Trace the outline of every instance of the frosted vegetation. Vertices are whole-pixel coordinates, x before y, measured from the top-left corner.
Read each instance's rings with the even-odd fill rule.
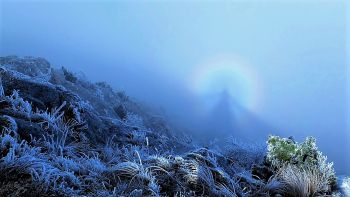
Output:
[[[0,196],[328,196],[344,195],[336,191],[336,178],[333,166],[317,148],[315,139],[310,137],[300,144],[291,139],[270,135],[266,145],[246,143],[231,137],[224,145],[212,142],[210,147],[203,148],[188,136],[176,129],[149,109],[133,101],[121,92],[116,92],[106,83],[91,83],[83,77],[70,72],[66,69],[53,69],[45,59],[33,58],[4,57],[0,59],[0,127],[1,131],[0,140]]]

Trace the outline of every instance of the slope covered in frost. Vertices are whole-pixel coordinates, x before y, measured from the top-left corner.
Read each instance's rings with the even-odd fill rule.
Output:
[[[281,196],[293,196],[301,193],[307,195],[311,191],[290,191],[299,187],[286,179],[291,174],[304,175],[303,183],[318,187],[313,188],[314,195],[330,195],[334,187],[328,180],[332,172],[332,166],[327,163],[323,157],[299,161],[298,165],[291,164],[288,160],[284,161],[280,153],[294,154],[302,158],[311,151],[319,154],[313,141],[305,145],[298,145],[288,139],[273,138],[275,143],[270,143],[268,153],[265,146],[243,143],[234,139],[228,140],[226,146],[202,148],[187,135],[171,126],[159,115],[129,98],[122,92],[115,91],[106,83],[92,83],[64,68],[54,68],[44,59],[40,58],[11,56],[0,58],[0,174],[0,196]],[[282,144],[299,150],[307,150],[300,153],[281,151]],[[307,178],[312,175],[319,178],[317,182]],[[320,167],[329,165],[328,172]],[[282,170],[277,169],[277,163]],[[315,163],[306,163],[310,160]]]

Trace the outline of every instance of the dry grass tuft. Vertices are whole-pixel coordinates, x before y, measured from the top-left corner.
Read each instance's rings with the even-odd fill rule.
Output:
[[[308,168],[302,168],[292,165],[286,165],[279,170],[273,179],[272,178],[267,186],[270,187],[269,192],[274,194],[277,193],[289,197],[298,197],[302,196],[308,197],[323,196],[327,194],[330,190],[330,186],[328,184],[327,176],[326,176],[316,169]]]

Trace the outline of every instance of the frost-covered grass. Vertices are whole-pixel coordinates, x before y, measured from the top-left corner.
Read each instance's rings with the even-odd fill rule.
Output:
[[[39,188],[43,195],[84,196],[146,195],[151,196],[178,195],[241,196],[244,192],[239,183],[240,178],[233,173],[224,171],[235,164],[220,154],[206,149],[199,149],[180,155],[169,155],[169,150],[150,150],[147,134],[153,131],[134,130],[129,132],[133,143],[128,145],[115,143],[113,139],[119,136],[113,136],[103,145],[95,145],[87,146],[78,140],[74,140],[74,135],[78,132],[75,128],[76,120],[65,120],[64,113],[65,102],[60,106],[49,111],[32,111],[29,103],[20,98],[19,93],[14,90],[14,94],[6,98],[12,106],[12,110],[39,117],[41,121],[37,123],[45,132],[42,137],[28,141],[21,140],[16,128],[4,125],[0,137],[0,172],[6,177],[27,177],[26,181],[35,188]],[[126,121],[127,124],[136,124],[137,128],[144,129],[141,119],[132,114]],[[7,184],[13,184],[11,178],[0,183],[1,188],[8,188]],[[1,195],[8,195],[9,190],[3,189]],[[245,193],[254,192],[254,185],[248,192],[247,188]],[[27,189],[25,195],[28,195],[34,191]],[[220,159],[225,161],[219,162]]]
[[[19,91],[15,90],[14,89],[12,95],[6,97],[11,104],[13,109],[24,113],[28,116],[30,116],[32,112],[32,108],[30,104],[26,101],[23,100],[23,98],[19,97]]]
[[[120,141],[121,136],[116,134],[108,136],[104,143],[94,144],[86,137],[84,132],[88,126],[80,112],[86,110],[92,110],[93,106],[87,102],[69,103],[64,101],[52,109],[40,110],[33,110],[31,103],[21,98],[21,92],[14,90],[11,95],[6,96],[0,82],[0,104],[11,111],[15,116],[0,114],[0,176],[0,196],[120,196],[271,196],[278,194],[285,196],[320,196],[329,194],[335,178],[333,167],[319,151],[313,138],[307,138],[305,142],[299,144],[290,139],[271,136],[268,140],[267,146],[258,144],[246,143],[234,138],[229,139],[225,145],[217,148],[200,148],[192,146],[192,150],[180,153],[172,149],[172,145],[179,142],[188,143],[180,139],[173,138],[153,129],[156,128],[165,131],[170,130],[162,124],[152,129],[148,128],[154,119],[141,116],[135,112],[125,111],[125,117],[111,120],[112,128],[126,136]],[[21,133],[26,132],[32,134],[30,130],[20,131],[15,119],[23,117],[31,124],[36,125],[40,130],[40,135],[26,140],[22,139]],[[101,91],[109,87],[104,84],[99,84],[102,99],[108,99],[108,93]],[[68,85],[79,83],[79,79],[73,79]],[[67,110],[71,111],[73,115],[67,116]],[[253,167],[257,173],[253,174]],[[72,77],[72,72],[67,77]]]
[[[5,96],[4,89],[2,84],[2,80],[0,76],[0,97],[1,97]]]
[[[330,191],[330,185],[328,184],[327,175],[313,168],[301,168],[294,165],[288,164],[282,168],[278,170],[278,171],[273,179],[271,179],[267,187],[271,187],[270,190],[279,190],[279,192],[285,196],[322,196],[326,194]],[[279,185],[273,189],[272,186],[274,185]]]
[[[350,196],[350,177],[348,177],[342,176],[344,177],[340,177],[339,180],[340,183],[339,187],[341,188],[339,188],[343,194],[343,195],[348,196]]]
[[[317,147],[315,138],[311,137],[307,137],[305,141],[299,144],[291,139],[283,138],[276,136],[270,136],[268,140],[268,149],[267,160],[271,163],[273,167],[278,168],[282,168],[286,165],[292,165],[296,166],[300,169],[309,169],[312,171],[316,171],[320,174],[330,187],[334,186],[336,179],[334,170],[332,162],[327,162],[327,157],[323,155],[321,151],[319,151]]]
[[[15,176],[20,177],[26,175],[31,177],[30,181],[38,187],[42,188],[42,191],[69,196],[73,195],[75,196],[84,195],[95,196],[101,194],[101,192],[119,195],[132,193],[140,189],[143,195],[150,195],[155,196],[163,194],[186,193],[209,194],[213,195],[228,194],[235,196],[234,191],[238,188],[237,180],[233,179],[216,165],[210,167],[205,165],[204,161],[196,161],[201,160],[199,155],[192,158],[155,156],[147,155],[148,160],[142,161],[140,154],[136,149],[134,152],[138,160],[132,161],[125,161],[119,160],[112,163],[104,160],[100,155],[104,149],[94,151],[90,150],[90,154],[85,156],[78,156],[73,149],[71,153],[58,152],[47,150],[46,146],[39,143],[34,146],[30,145],[26,142],[15,138],[7,134],[2,134],[0,138],[2,155],[0,165],[0,170],[5,177],[10,176]],[[122,158],[123,154],[116,157]]]
[[[267,161],[276,172],[274,176],[269,181],[266,187],[269,188],[270,192],[275,192],[277,191],[285,196],[320,196],[331,195],[331,191],[335,184],[335,174],[332,162],[328,163],[327,161],[327,157],[322,154],[317,148],[315,139],[311,137],[307,137],[305,141],[301,143],[296,142],[290,138],[283,138],[276,136],[270,136],[267,142],[268,146]]]

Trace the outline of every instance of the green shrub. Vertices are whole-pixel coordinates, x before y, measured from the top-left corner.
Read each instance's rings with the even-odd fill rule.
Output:
[[[267,160],[275,169],[281,168],[287,165],[293,165],[299,168],[305,168],[313,170],[316,170],[324,176],[325,176],[328,181],[328,185],[332,186],[336,183],[335,174],[332,162],[327,162],[327,157],[323,155],[321,151],[319,151],[317,147],[315,138],[311,137],[307,137],[305,141],[299,144],[295,142],[289,138],[282,138],[278,136],[270,136],[267,142],[268,146]]]
[[[269,138],[267,142],[268,146],[268,150],[267,159],[273,166],[279,167],[283,165],[285,163],[290,163],[293,158],[296,154],[298,146],[290,139],[285,138],[281,138],[277,136],[269,136]]]

